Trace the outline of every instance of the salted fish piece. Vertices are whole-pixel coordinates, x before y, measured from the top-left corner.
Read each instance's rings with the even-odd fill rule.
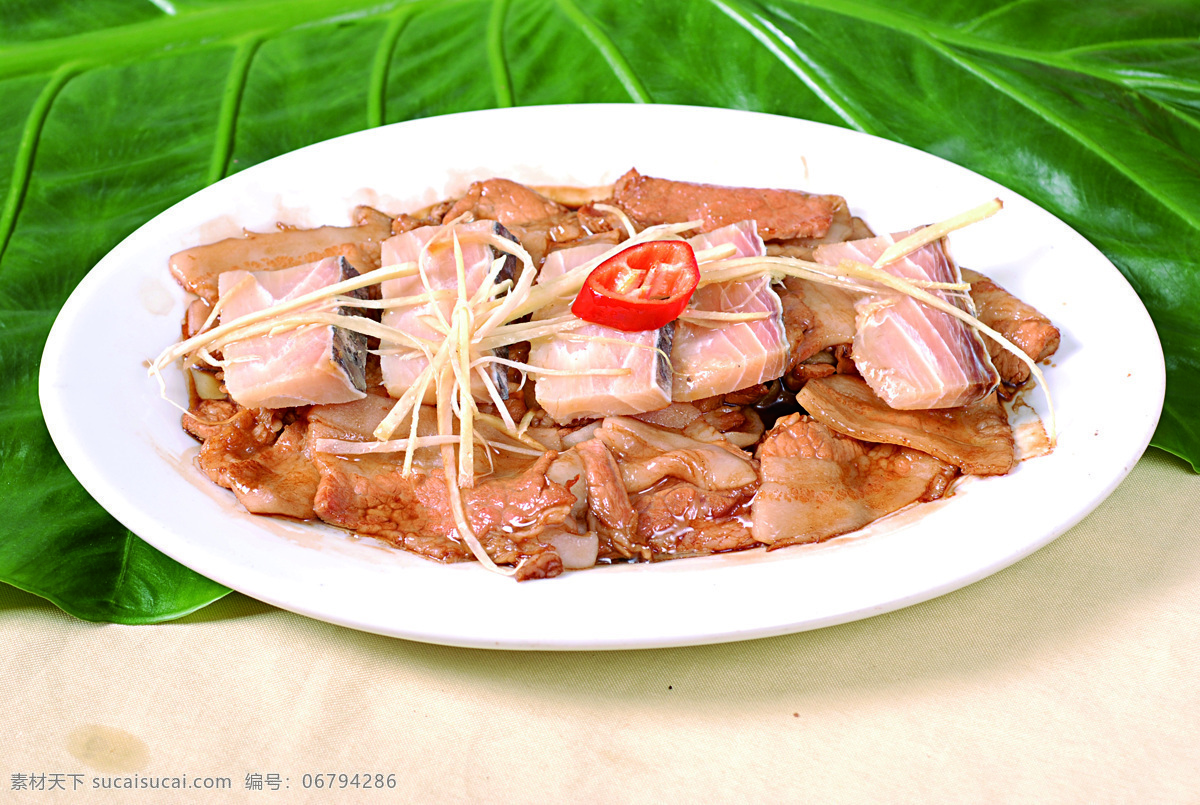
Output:
[[[875,393],[893,408],[906,410],[960,407],[987,397],[999,384],[999,375],[978,332],[953,316],[894,291],[866,295],[855,302],[856,328],[851,351],[857,369]],[[886,272],[905,279],[956,283],[963,282],[960,271],[940,239],[883,268]],[[844,259],[872,265],[887,248],[911,233],[902,233],[820,246],[814,252],[814,261],[834,267]],[[930,293],[974,315],[974,307],[968,294],[940,291]]]
[[[786,370],[789,346],[783,321],[783,310],[780,298],[771,287],[769,275],[748,280],[716,283],[703,286],[696,291],[689,306],[689,310],[769,314],[766,318],[740,322],[713,322],[703,324],[681,320],[677,324],[672,352],[673,378],[672,399],[678,401],[690,401],[735,391],[780,377]],[[735,258],[765,256],[766,249],[753,221],[741,221],[689,239],[696,251],[728,243],[736,247]]]
[[[366,337],[341,327],[326,325],[309,325],[291,331],[249,338],[227,344],[222,351],[226,362],[223,381],[229,394],[238,404],[248,408],[274,408],[349,402],[365,397]],[[219,297],[223,302],[221,319],[224,323],[305,295],[359,274],[344,257],[330,257],[308,264],[280,270],[258,271],[235,270],[221,273],[218,278]],[[352,316],[353,309],[335,308],[336,312]],[[346,295],[365,296],[365,290]],[[304,309],[319,309],[320,302]]]
[[[480,235],[495,235],[515,242],[515,238],[500,223],[490,220],[480,220],[469,223],[420,227],[384,240],[381,249],[381,265],[386,266],[421,260],[425,279],[418,275],[388,280],[381,284],[381,295],[384,300],[425,295],[431,292],[445,292],[444,297],[402,307],[386,309],[382,317],[383,325],[401,330],[413,337],[428,342],[431,352],[436,352],[445,338],[444,333],[436,328],[439,313],[448,322],[451,317],[458,293],[458,278],[452,232],[458,236],[465,270],[466,292],[469,297],[478,291],[497,258],[505,260],[496,282],[512,278],[516,265],[516,258],[500,251],[480,239]],[[384,384],[390,396],[398,398],[415,383],[429,362],[424,352],[408,343],[381,345],[381,368]],[[507,398],[507,374],[503,367],[493,364],[489,375],[503,398]],[[486,388],[479,376],[472,376],[472,395],[478,399],[491,400]],[[436,387],[431,382],[422,401],[428,404],[436,403]]]
[[[671,353],[674,323],[655,330],[627,332],[597,324],[587,323],[568,332],[531,341],[529,364],[537,368],[567,370],[574,374],[564,376],[542,375],[536,378],[535,396],[539,404],[558,422],[565,423],[580,419],[634,414],[657,410],[670,405],[671,369],[667,358]],[[584,270],[612,246],[604,244],[588,244],[550,252],[544,261],[538,281],[547,282],[573,270]],[[564,300],[537,312],[534,318],[545,319],[569,313],[570,300]],[[596,375],[588,372],[626,368],[630,373],[622,375]]]

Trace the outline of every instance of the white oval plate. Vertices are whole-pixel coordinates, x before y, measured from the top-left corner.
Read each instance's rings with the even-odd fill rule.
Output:
[[[91,271],[63,307],[47,342],[40,374],[41,405],[56,446],[84,487],[123,524],[183,565],[250,596],[304,615],[371,632],[451,645],[536,649],[628,648],[698,644],[788,633],[863,618],[932,598],[998,571],[1046,544],[1094,509],[1130,470],[1148,444],[1162,407],[1165,371],[1156,331],[1138,298],[1113,265],[1070,227],[1016,194],[958,166],[898,144],[826,125],[754,113],[693,107],[585,105],[504,109],[424,119],[357,133],[287,154],[221,181],[167,210],[126,239]],[[1048,375],[1058,415],[1059,445],[1051,455],[1023,462],[1007,477],[965,482],[949,500],[885,519],[854,535],[818,545],[589,570],[520,585],[471,564],[439,565],[326,527],[251,516],[191,466],[196,447],[146,372],[146,362],[177,339],[186,299],[167,274],[167,257],[179,249],[282,222],[303,226],[347,223],[352,205],[368,202],[394,213],[443,198],[475,180],[497,175],[540,184],[602,184],[635,165],[643,174],[722,184],[795,188],[841,195],[879,233],[937,221],[999,195],[1007,206],[995,218],[950,236],[960,264],[982,271],[1054,319],[1064,337]],[[177,402],[186,399],[181,378],[171,376],[169,392]],[[594,130],[599,140],[579,147]],[[1040,392],[1032,400],[1045,413]]]

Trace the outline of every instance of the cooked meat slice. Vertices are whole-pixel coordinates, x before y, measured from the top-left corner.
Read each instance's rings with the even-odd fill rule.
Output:
[[[556,577],[563,572],[564,564],[557,551],[550,547],[532,554],[526,554],[517,559],[517,565],[514,577],[516,581],[524,581]]]
[[[826,284],[788,277],[779,293],[783,310],[783,318],[790,347],[788,374],[794,373],[798,366],[829,347],[851,343],[855,333],[855,299],[861,295]]]
[[[181,423],[183,430],[201,442],[220,433],[222,429],[239,410],[237,404],[230,400],[207,400],[201,399],[190,411],[182,416]]]
[[[215,483],[232,491],[243,506],[251,513],[279,515],[303,519],[314,518],[313,503],[318,481],[317,470],[305,455],[307,425],[304,420],[297,420],[277,433],[280,423],[269,411],[241,409],[232,420],[209,432],[195,463]]]
[[[252,513],[280,515],[301,519],[314,518],[313,503],[320,475],[305,454],[305,427],[303,422],[297,422],[285,427],[273,445],[257,453],[250,459],[229,464],[225,469],[225,477],[231,484],[231,489],[245,508]]]
[[[624,485],[615,460],[603,443],[596,439],[588,439],[575,447],[583,463],[587,488],[588,511],[587,516],[589,529],[596,532],[600,540],[600,551],[602,555],[616,554],[626,558],[637,556],[643,559],[649,559],[648,552],[640,550],[635,546],[638,518]]]
[[[752,503],[752,534],[756,539],[773,547],[799,543],[816,542],[856,530],[873,521],[917,501],[928,501],[943,495],[956,468],[928,454],[895,445],[871,445],[837,433],[810,417],[794,414],[779,421],[757,450],[763,482]]]
[[[1034,361],[1045,360],[1056,352],[1060,342],[1060,333],[1049,319],[1031,306],[1018,299],[988,277],[970,270],[962,269],[963,279],[971,284],[971,295],[976,307],[976,317],[984,324],[995,330],[1024,351]],[[991,339],[985,339],[988,351],[1004,382],[1011,385],[1020,385],[1029,378],[1030,372],[1025,363]]]
[[[473,558],[469,548],[458,539],[443,473],[416,471],[406,477],[397,462],[372,456],[358,456],[352,459],[317,453],[314,460],[321,475],[314,506],[317,516],[326,522],[355,531],[360,535],[374,537],[438,561],[466,561]],[[518,563],[523,559],[552,549],[539,537],[543,531],[560,531],[575,497],[562,486],[548,481],[545,474],[555,454],[549,452],[515,476],[490,478],[462,492],[469,524],[480,542],[497,563]],[[550,567],[549,559],[541,558],[538,567]]]
[[[749,505],[756,487],[752,485],[739,489],[724,491],[705,490],[685,482],[673,481],[636,495],[634,501],[637,517],[637,539],[639,544],[649,546],[653,561],[751,548],[758,544],[749,530]]]
[[[650,425],[632,418],[614,417],[603,420],[603,426],[595,431],[595,435],[612,451],[617,460],[626,490],[632,493],[641,492],[668,478],[686,481],[706,490],[731,490],[744,488],[757,482],[758,476],[753,463],[747,454],[725,442],[704,442]]]
[[[811,261],[813,250],[818,246],[828,243],[834,243],[873,237],[874,234],[862,219],[852,216],[847,206],[839,205],[834,207],[832,220],[826,233],[820,237],[802,237],[772,241],[767,248],[767,254],[774,256],[785,256]]]
[[[360,273],[379,267],[380,245],[391,233],[391,217],[374,209],[359,206],[355,210],[353,216],[354,225],[349,227],[326,226],[314,229],[284,228],[277,232],[263,233],[246,232],[243,236],[231,238],[178,252],[169,259],[170,273],[184,289],[214,304],[218,298],[218,276],[230,270],[265,271],[292,267],[334,256],[344,256]]]
[[[539,265],[553,244],[573,241],[588,234],[579,223],[574,211],[543,196],[526,186],[507,179],[494,178],[473,183],[462,197],[444,214],[443,223],[448,223],[469,212],[475,219],[487,219],[499,221],[516,237],[530,254],[535,266]]]
[[[861,378],[849,375],[835,375],[809,381],[797,396],[797,401],[814,418],[839,433],[869,442],[901,445],[928,453],[960,468],[964,473],[976,475],[1003,475],[1010,471],[1014,463],[1014,440],[1005,412],[994,392],[982,400],[958,408],[903,411],[892,408],[879,398]]]
[[[816,195],[794,190],[729,187],[677,181],[643,176],[634,168],[614,182],[614,200],[640,228],[653,225],[701,220],[703,230],[709,231],[744,220],[755,220],[759,233],[765,240],[823,236],[829,230],[836,208],[846,206],[843,198],[831,195]]]
[[[316,515],[325,522],[351,530],[363,536],[373,537],[434,560],[446,562],[468,561],[473,558],[469,548],[457,539],[445,489],[444,478],[439,474],[415,473],[405,478],[401,468],[392,462],[371,456],[348,459],[325,454],[316,454],[316,465],[321,476],[313,507]]]

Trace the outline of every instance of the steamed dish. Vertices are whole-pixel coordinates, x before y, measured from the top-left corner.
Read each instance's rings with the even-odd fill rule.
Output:
[[[987,278],[958,268],[946,243],[952,230],[983,221],[1001,208],[992,201],[951,220],[894,233],[875,233],[837,196],[782,189],[731,188],[649,177],[632,170],[609,186],[532,188],[500,177],[474,183],[461,195],[420,210],[382,212],[358,207],[349,226],[253,233],[174,254],[169,270],[192,299],[178,342],[153,361],[152,374],[181,363],[192,390],[181,425],[201,443],[196,466],[253,513],[326,522],[441,562],[474,560],[523,580],[614,562],[647,561],[819,541],[852,531],[901,508],[946,496],[961,475],[1005,475],[1014,465],[1014,441],[1003,400],[1042,377],[1039,365],[1057,349],[1059,333],[1047,318]]]

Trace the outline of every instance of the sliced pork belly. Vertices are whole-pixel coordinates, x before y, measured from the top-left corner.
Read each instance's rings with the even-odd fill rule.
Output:
[[[810,417],[794,414],[780,420],[755,452],[760,464],[762,482],[751,506],[753,537],[773,547],[819,541],[854,531],[883,516],[915,502],[940,498],[957,472],[954,467],[928,454],[895,445],[869,444],[838,433]]]
[[[705,490],[693,484],[680,481],[670,481],[635,496],[634,503],[637,516],[636,542],[648,547],[651,561],[656,561],[746,549],[760,545],[751,534],[749,512],[756,486],[724,491]]]
[[[978,319],[1008,339],[1035,361],[1045,360],[1055,353],[1060,343],[1060,333],[1050,320],[1036,309],[1017,298],[986,276],[963,268],[963,279],[971,284],[971,295],[976,307]],[[1020,385],[1029,379],[1030,370],[1024,362],[989,338],[986,343],[991,357],[1004,382],[1011,385]]]
[[[657,410],[671,403],[671,367],[666,357],[671,354],[675,323],[653,330],[627,332],[597,324],[586,323],[575,329],[531,342],[529,364],[538,368],[573,372],[562,376],[536,375],[536,400],[557,422],[565,423],[580,419],[632,414]],[[548,282],[572,270],[587,270],[589,264],[612,247],[604,244],[593,244],[558,250],[547,256],[539,275],[539,282]],[[534,318],[545,319],[569,313],[569,302],[562,302],[539,311]],[[592,374],[597,370],[628,370],[624,375]]]
[[[894,444],[913,448],[935,456],[973,475],[1006,475],[1014,464],[1014,440],[1007,416],[995,393],[981,400],[956,408],[916,410],[899,410],[892,408],[877,396],[861,378],[850,375],[836,375],[808,381],[797,396],[797,401],[813,417],[835,431],[867,442]]]
[[[572,241],[588,234],[580,224],[574,211],[542,195],[531,188],[508,179],[493,178],[473,183],[465,194],[444,213],[443,223],[450,223],[464,214],[469,214],[477,219],[489,219],[498,221],[518,239],[531,255],[536,267],[555,244]]]
[[[723,442],[704,442],[624,416],[605,419],[592,437],[561,454],[548,475],[569,488],[585,508],[576,514],[599,539],[599,556],[604,559],[654,561],[751,547],[756,544],[748,529],[749,504],[759,481],[754,463],[746,453]]]
[[[753,464],[745,452],[725,442],[705,442],[651,425],[632,418],[615,417],[604,420],[594,437],[606,445],[617,460],[625,488],[631,494],[647,491],[668,478],[687,482],[705,490],[726,491],[741,489],[756,483],[757,475]]]
[[[790,257],[805,260],[812,260],[812,251],[820,245],[873,237],[875,233],[870,229],[862,219],[852,216],[847,205],[839,205],[834,208],[831,224],[822,237],[801,237],[782,240],[775,240],[768,244],[767,251],[768,255]]]
[[[469,561],[474,558],[469,548],[458,539],[443,472],[416,471],[406,476],[401,465],[387,457],[371,456],[341,457],[318,453],[314,459],[321,478],[314,499],[315,514],[325,522],[385,541],[432,559],[445,562]],[[517,580],[561,574],[563,564],[546,537],[559,533],[575,498],[563,487],[545,478],[554,454],[549,452],[518,473],[487,478],[472,488],[461,490],[470,528],[497,564],[514,564],[530,559],[536,560]]]
[[[384,266],[420,261],[424,274],[388,280],[381,284],[383,300],[416,297],[441,292],[442,297],[384,310],[382,323],[423,341],[435,353],[445,338],[445,331],[438,329],[439,317],[449,322],[457,298],[458,278],[452,233],[457,234],[464,263],[467,295],[472,296],[480,287],[498,257],[506,262],[496,281],[512,278],[517,259],[495,249],[480,237],[493,235],[512,240],[512,235],[494,220],[480,220],[475,222],[450,226],[425,226],[394,236],[383,243],[380,260]],[[414,384],[429,363],[425,353],[408,343],[381,344],[381,368],[384,384],[391,396],[398,398]],[[506,372],[497,369],[490,373],[502,396],[507,396]],[[471,379],[475,398],[489,400],[489,395],[481,380],[476,376]],[[430,383],[423,402],[432,403],[436,401],[436,388]]]
[[[826,284],[789,276],[784,282],[784,289],[779,292],[783,308],[783,315],[790,345],[789,371],[829,347],[852,343],[855,332],[855,302],[859,294]]]
[[[229,395],[242,406],[250,408],[282,408],[318,403],[340,403],[363,398],[365,386],[366,337],[341,327],[325,325],[310,325],[278,334],[257,336],[228,344],[222,349],[225,360],[224,382]],[[224,323],[302,296],[343,280],[358,276],[358,272],[342,257],[331,257],[309,264],[281,270],[260,272],[230,271],[219,275],[219,293],[224,306],[220,317]],[[307,309],[320,308],[319,302]],[[353,311],[338,309],[348,315]]]
[[[188,249],[174,254],[169,261],[169,271],[184,289],[204,299],[211,305],[219,296],[218,278],[221,273],[234,270],[253,271],[269,271],[311,263],[327,257],[343,256],[362,273],[379,267],[380,245],[391,233],[391,217],[369,207],[356,207],[353,216],[354,225],[349,227],[326,226],[313,229],[285,228],[275,232],[263,233],[246,232],[240,236]]]
[[[306,424],[302,418],[284,426],[276,413],[262,409],[252,410],[243,408],[223,417],[215,423],[202,425],[202,445],[195,464],[216,484],[232,491],[244,508],[251,513],[307,519],[314,517],[313,503],[320,475],[307,456]],[[224,401],[218,407],[232,405]]]
[[[767,318],[736,322],[697,322],[681,319],[677,324],[671,355],[674,374],[672,398],[678,401],[690,401],[732,392],[781,377],[787,365],[788,344],[780,298],[771,287],[769,277],[765,275],[751,280],[714,283],[698,288],[692,298],[688,310],[742,313],[767,313]],[[694,238],[689,241],[697,251],[732,242],[738,250],[734,257],[754,257],[766,254],[762,239],[753,232],[754,222],[746,220]]]
[[[801,237],[822,237],[830,227],[836,208],[845,206],[845,200],[838,196],[810,194],[794,190],[731,187],[683,182],[644,176],[633,168],[614,183],[614,200],[630,217],[639,228],[660,224],[700,220],[706,232],[745,220],[756,220],[759,233],[766,239],[781,239]]]
[[[863,296],[856,303],[856,330],[852,346],[855,365],[872,389],[892,407],[900,409],[925,409],[961,406],[988,396],[998,384],[999,376],[978,333],[954,317],[900,293],[885,292]],[[887,272],[904,279],[961,283],[960,271],[947,254],[942,241],[936,241],[883,268]],[[901,234],[820,246],[814,252],[814,260],[825,265],[836,265],[844,259],[871,265],[887,248],[909,233]],[[943,291],[930,292],[968,312],[974,312],[968,298]]]

